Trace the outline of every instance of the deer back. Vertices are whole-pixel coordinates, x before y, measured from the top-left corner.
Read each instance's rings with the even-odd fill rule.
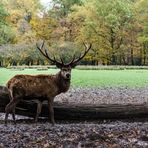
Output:
[[[13,96],[17,95],[21,95],[21,97],[36,97],[34,98],[41,97],[52,97],[56,96],[58,92],[58,88],[56,84],[55,77],[54,75],[38,75],[34,76],[30,75],[17,75],[8,81],[7,86],[9,90],[13,92]]]

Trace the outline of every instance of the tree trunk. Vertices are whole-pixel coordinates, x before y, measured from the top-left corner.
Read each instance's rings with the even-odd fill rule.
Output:
[[[75,104],[59,103],[55,102],[54,105],[55,115],[55,119],[60,120],[88,120],[107,119],[120,119],[139,118],[144,118],[148,117],[148,104],[143,104],[135,105],[129,104],[125,105],[121,104],[100,104],[96,105],[88,104]],[[36,103],[32,101],[26,101],[19,103],[16,108],[16,114],[22,115],[25,116],[34,117],[36,113]],[[0,112],[4,112],[4,110],[7,103],[8,105],[9,99],[9,98],[7,90],[5,87],[0,87]],[[48,117],[48,107],[46,102],[43,104],[41,116],[44,117]]]
[[[131,65],[134,65],[134,55],[133,48],[131,48]]]

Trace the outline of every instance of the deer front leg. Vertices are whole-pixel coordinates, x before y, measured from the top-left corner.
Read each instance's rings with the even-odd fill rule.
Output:
[[[42,107],[42,103],[43,102],[39,101],[37,103],[37,110],[35,120],[36,123],[38,120],[38,118],[41,112]]]
[[[53,126],[55,124],[54,115],[53,102],[53,100],[48,100],[49,114],[49,119],[51,119],[51,122]]]

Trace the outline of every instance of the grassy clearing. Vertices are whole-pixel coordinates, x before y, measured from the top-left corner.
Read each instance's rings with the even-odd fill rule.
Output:
[[[103,86],[104,87],[117,86],[126,87],[124,86],[131,87],[140,87],[144,86],[148,84],[148,70],[80,70],[76,69],[72,71],[72,86],[77,87],[99,87]],[[47,70],[39,71],[35,69],[30,69],[20,70],[9,69],[1,68],[0,71],[0,85],[5,85],[8,80],[13,76],[17,74],[34,74],[32,75],[39,74],[54,74],[60,70],[56,69],[51,69]]]

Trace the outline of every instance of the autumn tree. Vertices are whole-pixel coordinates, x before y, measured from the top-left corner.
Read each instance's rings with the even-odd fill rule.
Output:
[[[17,0],[6,0],[8,1],[3,0],[4,2],[4,4],[7,9],[9,13],[10,14],[8,18],[10,22],[12,27],[15,32],[16,35],[14,43],[23,42],[33,42],[35,39],[35,35],[33,31],[32,30],[32,26],[30,24],[31,20],[39,13],[39,8],[41,7],[39,1],[40,0],[21,0],[23,1]]]
[[[80,26],[77,38],[81,39],[84,38],[90,39],[94,44],[94,48],[95,56],[94,55],[95,60],[100,59],[101,59],[102,63],[107,64],[119,64],[123,63],[122,58],[123,60],[124,54],[124,52],[125,46],[123,50],[123,47],[124,41],[126,38],[126,31],[130,25],[133,19],[132,8],[132,4],[130,1],[126,0],[122,0],[120,1],[116,0],[112,1],[103,0],[91,0],[93,1],[86,0],[83,6],[74,7],[74,10],[70,17],[71,21],[73,21],[73,23],[77,23],[79,27]]]
[[[14,57],[17,64],[25,64],[29,65],[36,64],[42,64],[47,63],[39,55],[35,48],[35,44],[40,43],[41,39],[46,41],[46,47],[50,50],[51,54],[55,54],[58,58],[59,52],[66,61],[71,58],[71,55],[80,53],[83,48],[82,44],[84,41],[93,44],[92,49],[83,60],[82,63],[97,64],[110,64],[115,65],[119,64],[130,65],[144,65],[148,64],[148,36],[147,23],[148,15],[147,8],[148,4],[147,0],[115,0],[111,1],[105,0],[53,0],[48,10],[42,7],[39,0],[1,0],[0,5],[0,28],[0,44],[11,43],[13,51],[10,52],[11,48],[5,49],[8,54],[4,53],[2,47],[0,50],[1,58],[5,56],[12,65]],[[17,45],[13,47],[12,43]],[[29,45],[26,48],[25,44]],[[22,53],[22,56],[17,55]],[[18,53],[13,54],[14,51]]]
[[[9,14],[6,10],[2,2],[0,2],[0,45],[12,42],[12,41],[14,37],[14,35],[12,30],[9,25],[9,21],[7,19],[9,16]]]
[[[141,1],[136,1],[138,2],[134,5],[136,5],[136,9],[137,15],[136,17],[138,18],[139,28],[138,36],[138,40],[141,45],[140,51],[140,55],[141,63],[139,63],[143,65],[148,64],[148,20],[147,22],[148,18],[148,1],[146,0],[139,0]]]
[[[37,16],[41,10],[42,7],[41,6],[39,2],[39,0],[25,0],[21,1],[17,0],[2,0],[3,6],[8,10],[8,14],[10,14],[11,15],[7,15],[7,20],[9,23],[9,25],[15,34],[14,38],[10,45],[7,46],[2,48],[1,49],[0,53],[3,53],[3,59],[4,57],[7,61],[7,63],[3,61],[2,63],[6,63],[2,65],[6,65],[25,64],[29,64],[31,63],[36,64],[35,60],[37,60],[36,57],[37,53],[34,52],[34,49],[36,49],[35,43],[37,39],[36,37],[36,33],[33,29],[32,22]],[[27,47],[25,46],[26,42],[28,46]],[[9,36],[11,35],[9,30]],[[5,40],[8,44],[9,42]],[[12,44],[18,44],[16,45],[12,46],[14,45]]]

